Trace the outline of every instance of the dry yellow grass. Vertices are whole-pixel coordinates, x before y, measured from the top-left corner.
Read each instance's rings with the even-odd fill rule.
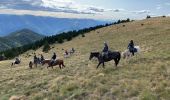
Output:
[[[26,52],[27,53],[21,55],[22,61],[21,65],[11,68],[10,65],[11,60],[7,61],[0,62],[0,100],[8,100],[12,96],[25,96],[29,100],[61,100],[65,99],[72,100],[72,99],[79,100],[142,100],[168,100],[170,97],[170,53],[170,17],[166,18],[153,18],[145,20],[116,25],[111,26],[96,30],[86,34],[84,38],[80,36],[76,38],[71,41],[60,44],[55,44],[51,47],[55,47],[48,52],[50,53],[43,53],[46,58],[51,58],[52,52],[56,52],[59,57],[65,61],[66,68],[61,70],[57,67],[54,69],[46,69],[46,65],[42,67],[34,68],[31,71],[28,67],[28,62],[32,60],[34,51],[30,51]],[[135,44],[140,46],[142,50],[141,54],[133,58],[128,61],[121,60],[120,64],[118,65],[118,69],[115,69],[113,62],[106,63],[105,70],[101,67],[96,70],[96,66],[98,62],[94,59],[91,61],[89,61],[89,55],[91,51],[100,51],[103,47],[103,41],[107,41],[111,50],[124,51],[127,47],[128,42],[132,39],[135,41]],[[70,57],[65,59],[63,56],[64,51],[61,49],[69,49],[72,47],[76,48],[76,53]],[[38,54],[42,54],[42,49],[41,47],[39,50],[35,51],[37,55]],[[25,57],[28,55],[33,55],[30,57]],[[143,26],[140,24],[144,24]]]

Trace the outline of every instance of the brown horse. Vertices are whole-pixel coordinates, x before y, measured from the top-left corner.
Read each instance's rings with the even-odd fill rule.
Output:
[[[42,61],[42,65],[47,64],[48,64],[47,68],[50,67],[54,68],[52,67],[58,65],[59,65],[59,66],[61,70],[64,66],[65,68],[64,61],[60,59],[56,60],[51,66],[51,60],[46,60]]]
[[[29,63],[29,68],[32,69],[33,63],[31,60]]]
[[[42,66],[49,63],[51,60],[45,59],[47,60],[43,60],[42,62]]]

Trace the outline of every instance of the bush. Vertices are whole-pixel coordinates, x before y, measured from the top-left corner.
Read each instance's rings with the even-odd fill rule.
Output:
[[[146,19],[152,18],[151,17],[151,16],[147,15]]]
[[[85,37],[84,33],[83,35],[82,33],[82,37]]]
[[[162,17],[165,18],[167,16],[163,15]]]

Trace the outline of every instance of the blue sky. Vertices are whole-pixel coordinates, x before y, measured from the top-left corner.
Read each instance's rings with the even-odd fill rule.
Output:
[[[170,15],[170,1],[168,0],[0,0],[0,14],[14,14],[21,15],[25,14],[39,16],[49,16],[53,17],[70,18],[87,18],[105,20],[126,19],[124,18],[138,19],[142,19],[146,17],[148,15],[155,16]]]

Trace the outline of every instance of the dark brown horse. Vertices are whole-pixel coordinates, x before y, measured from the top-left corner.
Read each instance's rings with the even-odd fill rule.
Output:
[[[59,65],[59,66],[61,70],[64,66],[65,68],[64,61],[60,59],[56,60],[51,66],[51,60],[46,60],[42,61],[42,65],[47,64],[48,64],[47,68],[50,67],[54,68],[52,67],[58,65]]]
[[[89,59],[90,60],[94,57],[96,57],[97,58],[99,62],[97,66],[97,68],[101,65],[99,64],[103,64],[103,69],[104,67],[104,62],[107,62],[113,60],[115,61],[116,68],[117,66],[118,65],[121,58],[121,56],[120,52],[113,52],[109,51],[108,56],[108,58],[103,57],[102,54],[103,53],[97,52],[91,52]]]
[[[33,62],[31,60],[29,63],[29,68],[32,69],[33,67]]]

